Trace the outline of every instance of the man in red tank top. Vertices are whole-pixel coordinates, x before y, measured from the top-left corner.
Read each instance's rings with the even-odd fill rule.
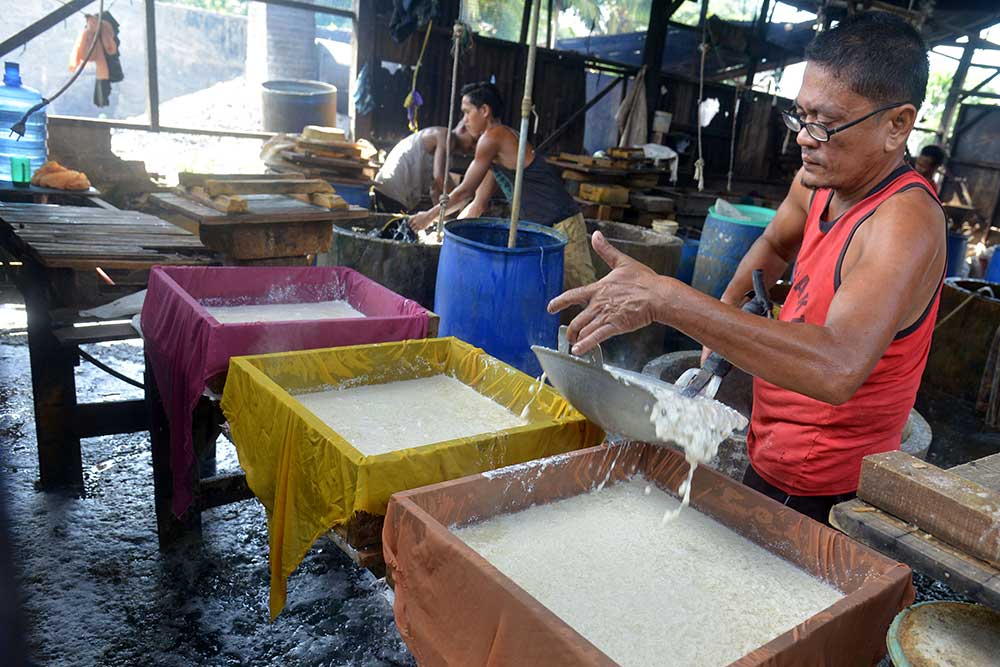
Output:
[[[887,13],[866,12],[844,20],[834,29],[819,33],[807,51],[807,64],[800,93],[783,118],[800,145],[803,164],[770,226],[746,254],[721,302],[651,270],[612,248],[599,233],[591,243],[614,270],[600,282],[564,293],[549,305],[554,312],[576,303],[587,307],[570,325],[569,337],[579,355],[609,337],[657,322],[673,326],[713,349],[755,377],[753,412],[748,442],[751,463],[743,482],[820,521],[826,521],[831,505],[855,494],[863,456],[899,448],[901,432],[912,407],[929,348],[946,258],[945,221],[938,201],[923,179],[904,163],[905,146],[924,96],[928,73],[927,49],[918,33],[901,19]],[[751,270],[762,268],[770,286],[781,276],[794,263],[793,287],[777,321],[744,313],[738,308],[752,287]]]

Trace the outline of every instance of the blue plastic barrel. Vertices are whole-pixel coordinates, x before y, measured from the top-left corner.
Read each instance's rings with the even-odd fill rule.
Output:
[[[29,116],[26,123],[26,131],[23,137],[11,133],[11,127],[22,119],[23,114],[42,100],[41,93],[22,84],[18,63],[6,62],[4,70],[3,83],[0,87],[0,180],[11,181],[10,157],[26,157],[30,159],[32,173],[44,164],[47,154],[46,139],[47,135],[45,110],[38,111]]]
[[[699,239],[687,237],[682,239],[683,244],[680,263],[675,277],[686,284],[690,285],[692,280],[699,247]]]
[[[985,281],[995,283],[1000,283],[1000,251],[995,250],[988,265],[984,277]]]
[[[338,196],[342,197],[348,204],[359,206],[369,210],[371,206],[370,186],[343,182],[332,180],[330,182]]]
[[[963,233],[949,232],[947,239],[947,262],[946,277],[962,277],[965,269],[965,262],[968,239]]]
[[[554,229],[531,223],[519,223],[516,248],[507,248],[509,221],[494,219],[452,221],[446,225],[438,267],[435,291],[434,311],[440,316],[440,336],[453,336],[481,348],[491,355],[533,376],[539,375],[542,369],[530,347],[537,344],[553,348],[557,345],[559,317],[547,313],[547,302],[562,292],[564,248],[567,242],[566,237]]]
[[[714,206],[710,208],[703,227],[691,284],[695,288],[718,299],[726,289],[743,257],[773,218],[776,212],[772,209],[747,205],[734,205],[749,220],[739,220],[717,214]]]

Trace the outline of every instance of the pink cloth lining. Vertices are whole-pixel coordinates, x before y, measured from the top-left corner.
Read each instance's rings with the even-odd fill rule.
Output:
[[[192,413],[210,378],[226,371],[231,356],[344,346],[422,338],[427,336],[428,312],[417,303],[400,296],[351,269],[340,267],[153,267],[140,320],[145,347],[170,425],[173,486],[172,509],[178,517],[188,509],[192,500],[191,477],[195,459],[192,440]],[[365,314],[365,318],[329,320],[221,324],[209,315],[202,302],[221,305],[316,302],[344,298],[356,309]]]

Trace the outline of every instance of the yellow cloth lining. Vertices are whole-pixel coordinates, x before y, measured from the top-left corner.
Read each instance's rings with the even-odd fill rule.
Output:
[[[453,338],[419,340],[241,357],[231,359],[222,404],[249,487],[265,506],[268,516],[271,576],[270,609],[273,619],[285,605],[286,580],[318,537],[361,511],[382,516],[393,493],[598,444],[604,434],[589,422],[547,385],[529,407],[526,426],[492,434],[459,439],[366,457],[293,398],[293,394],[329,388],[357,386],[448,374],[519,415],[532,396],[537,381],[466,343]]]

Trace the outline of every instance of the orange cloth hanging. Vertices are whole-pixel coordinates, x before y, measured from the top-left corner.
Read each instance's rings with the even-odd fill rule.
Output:
[[[118,50],[114,37],[114,30],[111,24],[106,20],[101,20],[100,25],[100,43],[94,49],[89,61],[96,64],[97,80],[109,80],[109,70],[105,54],[112,55],[117,54]],[[84,61],[98,25],[97,15],[87,15],[85,28],[77,39],[70,58],[69,69],[74,70]]]

